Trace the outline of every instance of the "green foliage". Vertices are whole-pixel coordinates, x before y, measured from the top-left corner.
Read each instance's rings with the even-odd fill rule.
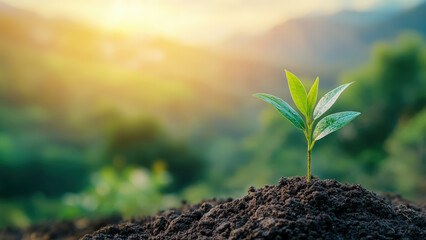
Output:
[[[112,156],[108,161],[119,169],[124,167],[129,164],[149,168],[156,162],[161,161],[170,172],[173,180],[166,190],[179,190],[188,185],[198,180],[204,174],[204,163],[200,157],[192,152],[184,142],[172,140],[155,119],[145,118],[140,119],[127,120],[123,119],[110,123],[106,129],[107,135],[107,142],[105,156]],[[189,174],[188,169],[193,169]]]
[[[308,105],[307,98],[307,94],[305,89],[303,85],[299,79],[293,74],[289,72],[286,69],[287,80],[288,78],[288,83],[291,95],[294,102],[303,115],[308,116],[307,105]]]
[[[412,198],[417,197],[424,198],[426,195],[425,191],[426,187],[426,165],[425,161],[426,157],[424,149],[426,149],[426,108],[419,113],[405,124],[392,133],[390,137],[385,143],[385,147],[387,154],[380,172],[378,176],[380,187],[389,191],[396,192]],[[383,186],[383,182],[388,184]]]
[[[347,111],[349,112],[342,112],[329,115],[320,120],[317,125],[314,131],[313,137],[315,141],[316,141],[326,136],[331,133],[336,131],[341,128],[352,120],[361,113],[357,112],[353,112]]]
[[[358,164],[360,168],[357,178],[358,182],[369,188],[385,192],[396,192],[410,198],[422,199],[426,197],[425,184],[425,174],[426,164],[424,152],[425,147],[426,99],[426,41],[417,35],[410,33],[401,35],[392,42],[383,42],[376,44],[373,50],[372,59],[364,66],[353,70],[343,75],[342,82],[356,81],[357,83],[339,104],[339,110],[350,104],[357,109],[363,109],[364,117],[353,123],[346,135],[340,135],[336,142],[336,147],[352,156],[348,160]]]
[[[353,142],[355,138],[346,139],[340,143],[345,150],[355,154],[360,152],[364,149],[373,147],[378,151],[384,151],[384,144],[397,128],[420,112],[426,106],[426,42],[417,35],[409,34],[403,34],[393,42],[376,44],[373,50],[374,55],[370,62],[363,67],[355,70],[344,75],[342,80],[346,82],[353,81],[357,82],[352,91],[345,95],[345,100],[341,103],[343,106],[351,104],[358,109],[362,108],[366,116],[362,121],[358,121],[353,125],[357,133],[356,136],[356,143]],[[376,170],[380,169],[377,164]],[[377,163],[385,159],[380,159]]]
[[[323,96],[318,103],[314,111],[314,120],[315,120],[322,116],[335,102],[340,95],[348,86],[352,84],[353,83],[349,83],[340,86],[332,90]]]
[[[328,110],[336,101],[340,95],[351,83],[340,86],[324,95],[321,99],[313,112],[317,96],[319,79],[318,76],[311,89],[308,96],[301,81],[293,74],[286,70],[287,78],[291,95],[296,105],[305,117],[305,124],[301,118],[286,102],[279,98],[268,94],[254,94],[254,96],[261,98],[272,105],[280,111],[283,116],[304,132],[308,146],[307,150],[308,154],[308,166],[307,181],[309,182],[311,178],[311,151],[316,141],[321,139],[329,134],[338,130],[348,123],[361,113],[357,112],[341,112],[327,116],[321,120],[319,122],[316,126],[312,137],[312,133],[315,120]]]
[[[314,83],[309,92],[307,100],[308,102],[308,118],[310,118],[313,110],[314,109],[317,98],[318,92],[318,87],[319,79],[318,76]]]
[[[262,99],[271,104],[276,108],[277,108],[279,112],[298,128],[302,130],[305,130],[306,128],[305,124],[303,120],[291,106],[281,99],[272,95],[263,93],[258,93],[260,94],[255,94],[253,95],[261,99]]]

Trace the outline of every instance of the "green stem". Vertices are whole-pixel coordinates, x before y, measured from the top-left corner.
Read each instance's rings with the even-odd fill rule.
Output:
[[[312,150],[315,144],[315,141],[312,141],[311,143],[310,150]]]
[[[311,178],[311,152],[314,142],[312,142],[312,129],[313,121],[311,124],[311,120],[310,116],[306,118],[307,121],[306,121],[308,128],[307,127],[307,132],[305,132],[305,134],[307,141],[308,162],[307,167],[307,182],[310,182]]]
[[[307,182],[310,182],[311,178],[311,151],[309,148],[308,153],[308,167],[307,178]]]

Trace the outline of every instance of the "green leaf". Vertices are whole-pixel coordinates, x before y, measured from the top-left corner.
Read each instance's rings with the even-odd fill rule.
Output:
[[[285,70],[291,95],[295,104],[301,112],[303,114],[308,117],[307,110],[307,94],[305,89],[303,85],[299,79],[293,74]]]
[[[325,94],[320,100],[317,105],[314,111],[314,121],[318,118],[328,110],[335,102],[340,95],[347,87],[353,83],[352,81],[351,83],[345,84],[338,87]]]
[[[312,113],[317,99],[318,89],[319,78],[317,77],[309,92],[307,99],[307,109],[309,117],[310,117]]]
[[[257,97],[271,104],[276,108],[277,108],[279,112],[298,128],[302,130],[305,130],[306,128],[302,118],[299,115],[291,106],[281,99],[272,95],[263,93],[258,93],[260,94],[254,94],[253,96]]]
[[[320,139],[335,131],[336,131],[341,128],[352,120],[360,114],[359,112],[345,111],[347,112],[342,112],[329,115],[319,121],[314,131],[313,137],[315,141]]]

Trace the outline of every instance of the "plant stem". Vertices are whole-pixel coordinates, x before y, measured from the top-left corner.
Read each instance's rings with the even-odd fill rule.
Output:
[[[305,134],[307,141],[308,162],[307,167],[307,182],[310,182],[311,178],[311,151],[313,146],[312,141],[312,129],[313,121],[311,124],[311,118],[309,115],[306,120],[308,128],[307,127],[307,132],[305,132]]]
[[[308,167],[307,178],[307,182],[310,182],[311,178],[311,149],[308,149]]]

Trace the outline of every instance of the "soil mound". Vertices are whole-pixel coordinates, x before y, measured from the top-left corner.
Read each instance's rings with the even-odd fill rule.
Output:
[[[195,205],[185,205],[181,208],[159,212],[156,216],[152,216],[108,226],[84,237],[83,239],[231,239],[426,239],[426,210],[422,207],[407,203],[401,204],[402,200],[394,196],[382,197],[364,189],[359,185],[342,184],[334,180],[321,180],[314,178],[309,184],[303,176],[293,178],[281,178],[278,184],[257,189],[250,187],[247,195],[240,199],[214,200]]]

